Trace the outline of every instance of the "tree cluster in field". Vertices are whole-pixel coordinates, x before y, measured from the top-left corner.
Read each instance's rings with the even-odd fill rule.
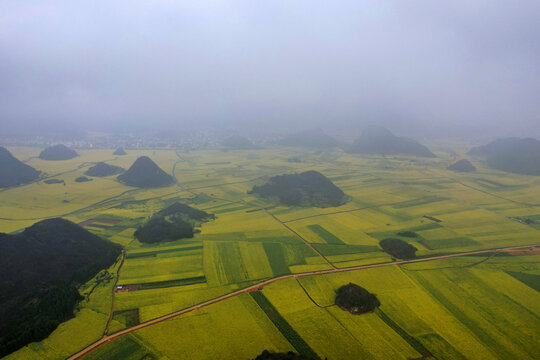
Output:
[[[361,314],[373,311],[376,307],[380,306],[380,302],[375,295],[370,293],[365,289],[358,285],[351,283],[340,287],[336,292],[335,304],[344,310],[348,311],[353,314]]]
[[[264,350],[263,352],[254,359],[252,360],[314,360],[314,359],[303,356],[290,351],[286,353],[272,352],[273,351]]]
[[[449,166],[448,165],[448,169],[456,172],[472,172],[476,171],[476,167],[468,160],[466,159],[462,159]]]
[[[94,180],[85,176],[81,176],[76,178],[75,177],[75,182],[88,182]]]
[[[410,244],[400,239],[396,238],[388,238],[379,242],[379,244],[383,250],[385,252],[395,258],[407,260],[410,259],[415,259],[416,255],[417,248]]]
[[[540,141],[532,138],[507,138],[496,140],[486,145],[473,148],[467,153],[470,155],[484,157],[488,165],[492,168],[509,172],[530,175],[540,175]]]
[[[522,218],[516,217],[515,219],[522,223],[526,224],[527,225],[531,225],[536,223],[533,219],[527,218]]]
[[[13,156],[7,149],[0,147],[0,187],[10,187],[31,182],[37,179],[40,175],[40,171],[36,170],[30,166],[22,162]]]
[[[60,179],[48,179],[43,181],[46,184],[59,184],[61,183],[65,185],[65,181]]]
[[[192,238],[196,231],[195,227],[201,223],[213,219],[214,215],[205,212],[180,203],[174,203],[153,215],[145,224],[141,226],[135,231],[134,235],[141,243],[153,243],[173,241],[184,238]]]
[[[85,173],[85,175],[95,177],[103,177],[120,174],[124,172],[125,170],[123,168],[105,163],[106,162],[100,162],[95,165],[89,168]]]
[[[347,201],[347,197],[344,192],[331,182],[328,178],[316,171],[307,171],[302,173],[281,175],[270,178],[266,184],[259,186],[254,186],[249,193],[258,195],[264,198],[276,199],[281,203],[288,206],[299,206],[332,207],[343,205]]]
[[[77,289],[79,285],[85,283],[101,270],[113,264],[121,253],[121,247],[102,239],[79,226],[67,220],[57,218],[40,221],[20,233],[13,235],[0,233],[0,317],[0,358],[31,342],[43,340],[62,322],[73,317],[73,311],[77,303],[81,298]]]

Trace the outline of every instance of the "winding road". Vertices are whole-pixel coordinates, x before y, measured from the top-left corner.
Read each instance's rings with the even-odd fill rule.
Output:
[[[429,257],[417,259],[382,263],[341,268],[335,268],[326,270],[284,275],[269,279],[239,290],[218,297],[178,311],[169,314],[137,325],[120,331],[111,335],[105,335],[99,340],[83,349],[77,353],[69,357],[68,360],[74,360],[79,359],[90,353],[100,347],[120,337],[149,326],[157,324],[182,315],[237,296],[243,294],[255,291],[261,290],[263,287],[278,281],[293,278],[298,278],[359,270],[389,266],[396,266],[414,263],[430,261],[481,254],[496,252],[502,252],[510,250],[522,250],[538,248],[540,244],[531,245],[482,250],[460,253]]]

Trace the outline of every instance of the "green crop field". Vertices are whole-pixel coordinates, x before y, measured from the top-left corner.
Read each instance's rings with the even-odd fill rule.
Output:
[[[75,311],[75,317],[61,324],[46,340],[30,344],[10,355],[6,359],[64,359],[102,338],[110,315],[109,335],[285,274],[287,278],[167,320],[140,329],[111,341],[84,358],[91,359],[251,359],[265,350],[300,352],[315,359],[540,359],[540,256],[537,251],[469,256],[321,274],[316,272],[392,262],[392,257],[380,249],[379,240],[395,237],[414,245],[420,258],[540,243],[540,178],[487,169],[480,161],[476,173],[455,173],[446,169],[451,160],[449,153],[437,152],[438,158],[418,159],[396,156],[364,156],[347,154],[337,150],[319,152],[282,147],[248,150],[209,149],[186,152],[171,150],[129,150],[127,156],[113,156],[111,150],[80,150],[77,158],[64,161],[37,160],[38,148],[12,147],[13,154],[44,173],[37,183],[0,190],[0,232],[17,232],[42,219],[61,216],[84,226],[87,230],[124,247],[127,257],[119,270],[120,262],[78,289],[84,297]],[[343,206],[323,208],[285,206],[247,193],[255,185],[260,185],[270,176],[316,169],[335,183],[349,198]],[[215,219],[197,225],[195,237],[162,243],[142,243],[133,237],[135,230],[157,212],[177,201],[215,215]],[[123,185],[112,176],[81,183],[73,181],[99,160],[126,168],[140,155],[150,156],[163,170],[174,175],[178,184],[163,188],[141,189]],[[376,295],[382,305],[374,312],[355,316],[333,305],[337,288],[350,282],[358,284]],[[44,184],[45,177],[62,179],[65,184]],[[123,288],[112,299],[115,281]],[[406,231],[416,233],[416,237],[401,236]],[[287,161],[297,156],[302,162]],[[523,219],[535,220],[527,225]]]

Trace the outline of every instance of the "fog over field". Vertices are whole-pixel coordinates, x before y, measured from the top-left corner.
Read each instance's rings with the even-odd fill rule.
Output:
[[[492,1],[338,1],[203,1],[100,1],[89,2],[57,1],[36,2],[6,1],[0,2],[0,129],[4,134],[72,129],[82,130],[125,131],[132,129],[183,129],[203,126],[239,129],[243,128],[296,130],[315,127],[359,130],[367,124],[381,124],[405,135],[464,136],[540,136],[540,107],[537,102],[540,91],[540,2],[520,0]]]

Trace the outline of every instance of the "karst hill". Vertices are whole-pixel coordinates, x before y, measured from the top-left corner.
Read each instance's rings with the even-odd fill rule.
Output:
[[[6,148],[0,146],[0,187],[7,187],[14,186],[31,182],[37,179],[41,172],[28,165],[23,163],[12,155]]]
[[[134,236],[142,243],[150,243],[167,242],[185,238],[192,238],[195,233],[199,231],[196,227],[209,220],[214,219],[214,215],[192,207],[188,205],[176,202],[154,214],[146,223],[141,226],[135,231]]]
[[[113,153],[113,155],[119,155],[117,156],[127,155],[127,154],[123,147],[120,147],[116,149]]]
[[[330,207],[340,206],[347,202],[347,197],[341,189],[340,189],[321,173],[312,170],[297,174],[288,174],[271,177],[264,185],[256,186],[248,193],[257,195],[263,198],[271,199],[275,199],[282,204],[290,206],[301,206]]]
[[[142,156],[137,159],[127,171],[117,177],[118,180],[126,185],[130,186],[143,188],[164,187],[172,185],[175,183],[175,179],[160,168],[156,163],[146,156]]]
[[[436,157],[428,148],[414,140],[397,136],[387,129],[382,127],[371,127],[364,130],[361,135],[347,150],[351,153],[365,154],[382,155],[408,155],[420,157]]]
[[[39,158],[43,160],[58,161],[71,159],[79,156],[77,152],[73,150],[62,144],[51,146],[45,149],[40,153]]]
[[[540,175],[540,141],[532,138],[506,138],[496,140],[486,145],[473,148],[467,153],[470,155],[485,158],[488,166],[495,169],[515,173],[529,175]]]

